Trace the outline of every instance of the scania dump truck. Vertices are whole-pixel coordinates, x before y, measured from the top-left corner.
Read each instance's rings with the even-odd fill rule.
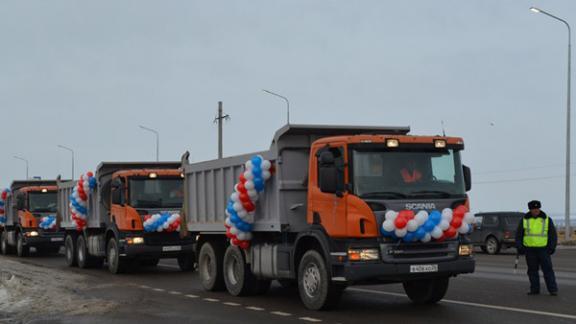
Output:
[[[474,271],[475,263],[466,236],[457,234],[470,230],[463,222],[464,214],[469,208],[467,192],[470,188],[470,170],[461,164],[461,151],[465,148],[461,138],[438,136],[411,136],[407,127],[368,127],[289,125],[278,130],[268,151],[190,164],[186,153],[182,158],[184,174],[184,212],[190,233],[195,237],[199,277],[204,288],[209,291],[225,289],[232,295],[263,293],[269,288],[271,280],[277,280],[284,285],[297,285],[302,302],[309,309],[317,310],[334,306],[347,286],[358,284],[402,283],[407,294],[416,304],[436,303],[446,294],[450,277]],[[263,175],[265,167],[271,173],[262,179],[250,173],[257,169]],[[257,195],[258,188],[267,177],[265,188]],[[236,230],[231,229],[231,222],[236,222]]]
[[[59,226],[57,218],[57,208],[56,181],[48,180],[19,180],[12,183],[9,191],[6,191],[4,204],[6,223],[0,239],[2,255],[10,254],[15,252],[20,257],[29,256],[31,246],[39,253],[57,253],[64,242],[64,232]]]
[[[160,258],[177,258],[181,270],[186,271],[192,270],[194,265],[193,240],[190,236],[180,236],[180,212],[183,196],[182,189],[183,177],[179,163],[165,162],[146,163],[118,162],[102,162],[94,174],[88,172],[77,181],[62,182],[58,183],[59,206],[62,216],[62,226],[65,230],[65,258],[68,266],[77,266],[81,268],[100,267],[106,262],[109,271],[115,274],[125,272],[138,265],[151,266],[157,265]]]

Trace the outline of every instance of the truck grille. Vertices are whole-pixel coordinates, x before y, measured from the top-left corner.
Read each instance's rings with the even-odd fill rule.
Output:
[[[385,243],[381,244],[382,261],[389,263],[408,263],[431,262],[435,262],[451,260],[455,259],[458,255],[458,242],[443,242],[439,243],[436,242],[432,243]]]

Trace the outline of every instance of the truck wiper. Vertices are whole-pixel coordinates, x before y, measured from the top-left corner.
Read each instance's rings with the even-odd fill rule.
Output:
[[[400,198],[404,198],[408,197],[405,194],[397,192],[387,191],[379,191],[377,192],[372,192],[364,193],[359,196],[361,198],[378,198],[387,197]]]
[[[452,195],[450,192],[438,190],[420,190],[422,191],[418,191],[410,192],[410,195],[430,194],[436,194],[441,196],[442,197],[447,198],[451,196]]]

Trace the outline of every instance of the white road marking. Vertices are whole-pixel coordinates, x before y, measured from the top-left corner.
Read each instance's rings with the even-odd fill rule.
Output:
[[[226,305],[231,306],[241,306],[241,304],[232,302],[225,302],[222,304]]]
[[[266,309],[259,307],[253,306],[250,306],[246,307],[246,309],[256,311],[263,311]]]
[[[219,299],[211,298],[203,298],[203,300],[210,302],[217,302],[221,301]]]
[[[154,291],[160,292],[164,292],[166,290],[159,288],[153,288]]]
[[[492,309],[506,311],[529,314],[538,315],[561,318],[572,319],[576,320],[576,315],[549,312],[526,309],[519,308],[485,304],[470,302],[461,301],[455,300],[444,299],[440,302],[445,303],[467,306],[482,308]],[[360,292],[402,297],[408,297],[404,294],[396,293],[389,292],[377,291],[369,289],[355,288],[349,288],[349,290],[354,291]]]
[[[192,298],[198,298],[199,296],[191,294],[188,294],[184,296],[187,296],[185,297]]]
[[[304,321],[313,322],[323,322],[321,321],[323,320],[314,318],[308,317],[300,317],[299,319]]]
[[[289,316],[293,316],[291,315],[293,314],[284,312],[278,311],[274,311],[270,313],[275,315],[287,317]]]
[[[170,291],[169,294],[176,295],[182,295],[182,293],[177,291]]]
[[[139,288],[148,289],[152,288],[151,287],[144,285],[139,285]]]

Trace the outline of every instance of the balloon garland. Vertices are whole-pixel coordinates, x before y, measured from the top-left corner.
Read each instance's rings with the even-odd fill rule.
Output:
[[[226,230],[226,235],[230,240],[232,245],[237,246],[245,250],[249,248],[252,234],[256,204],[259,198],[259,194],[265,189],[265,181],[269,179],[274,171],[274,168],[271,162],[259,155],[253,157],[245,163],[245,171],[239,177],[239,181],[234,187],[234,191],[229,198],[225,212],[226,216],[225,224]]]
[[[70,197],[70,201],[69,205],[71,213],[72,218],[76,225],[77,230],[79,231],[83,230],[86,226],[87,211],[88,194],[95,188],[97,183],[95,178],[92,172],[88,172],[84,175],[81,175],[77,183],[74,187],[73,191]]]
[[[429,213],[425,211],[420,211],[417,213],[411,210],[403,210],[399,212],[393,211],[387,211],[385,215],[385,220],[382,225],[381,232],[383,236],[399,239],[405,242],[421,241],[422,242],[429,242],[433,239],[440,242],[449,239],[457,238],[459,234],[467,234],[472,232],[475,221],[474,215],[468,212],[465,206],[459,206],[453,210],[448,207],[441,212],[435,210]]]
[[[144,216],[144,220],[143,227],[146,232],[171,232],[180,231],[181,216],[177,213],[164,212],[156,214]]]
[[[41,218],[41,221],[39,225],[40,228],[46,230],[52,230],[56,228],[57,227],[56,218],[55,216],[45,216]]]
[[[7,198],[10,193],[10,191],[9,189],[5,189],[1,192],[0,197],[0,227],[4,227],[5,223],[6,225],[7,218],[5,214],[5,202]]]

